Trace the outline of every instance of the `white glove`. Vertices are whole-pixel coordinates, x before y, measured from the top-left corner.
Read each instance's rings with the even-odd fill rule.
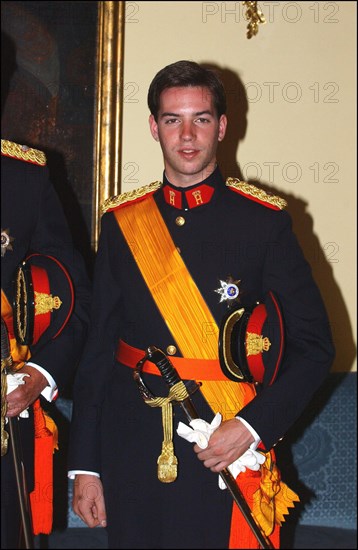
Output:
[[[176,433],[191,443],[197,443],[201,449],[205,449],[208,445],[210,437],[221,424],[221,414],[217,413],[214,417],[210,424],[204,420],[200,418],[196,418],[190,422],[188,426],[182,422],[179,422]]]
[[[210,424],[201,419],[195,419],[190,422],[188,427],[180,421],[177,428],[178,435],[190,442],[195,442],[200,448],[204,449],[208,446],[208,442],[211,436],[221,423],[222,418],[220,413],[217,413]],[[235,479],[241,472],[245,472],[247,467],[248,468],[254,471],[259,470],[261,465],[265,462],[265,456],[262,454],[256,451],[249,449],[230,465],[227,467]],[[219,475],[219,487],[224,490],[227,486]]]
[[[23,379],[25,376],[29,376],[29,374],[25,373],[16,373],[14,374],[8,374],[6,375],[7,381],[7,394],[11,393],[13,391],[20,385],[26,384],[25,383]],[[28,409],[24,409],[18,416],[22,418],[28,418],[29,414]]]

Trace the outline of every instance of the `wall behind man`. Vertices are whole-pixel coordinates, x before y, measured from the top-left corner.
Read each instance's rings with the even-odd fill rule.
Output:
[[[125,2],[123,143],[122,192],[162,179],[163,165],[161,151],[149,132],[146,96],[151,79],[164,66],[181,59],[187,59],[216,66],[220,71],[228,93],[230,123],[223,147],[219,152],[220,164],[225,175],[237,176],[271,190],[288,201],[287,209],[292,216],[295,230],[326,303],[337,351],[334,371],[356,370],[356,163],[356,2],[260,2],[259,6],[266,19],[266,25],[260,25],[258,34],[250,39],[246,37],[245,9],[241,2],[130,2]]]

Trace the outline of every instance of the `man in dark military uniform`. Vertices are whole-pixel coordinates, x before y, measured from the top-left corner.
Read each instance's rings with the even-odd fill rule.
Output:
[[[41,453],[44,447],[37,444],[34,463],[34,417],[38,429],[43,420],[44,432],[50,437],[57,432],[41,406],[45,401],[53,401],[72,380],[87,332],[90,300],[90,286],[83,259],[74,248],[70,232],[59,200],[49,179],[45,155],[40,151],[2,139],[1,146],[1,276],[2,298],[2,331],[5,326],[7,342],[2,338],[2,391],[5,383],[8,392],[2,403],[5,407],[5,416],[14,420],[19,428],[28,489],[31,493],[34,487],[41,492],[31,494],[32,524],[35,534],[49,532],[52,524],[51,510],[46,509],[46,502],[52,506],[52,486],[44,487],[34,476],[34,467],[39,459],[38,467],[46,475],[50,475],[52,459]],[[9,427],[2,410],[2,446],[1,471],[1,548],[24,548],[20,535],[21,527],[19,504],[12,453],[11,437],[4,442]],[[6,360],[9,351],[9,364],[17,373],[10,379],[21,381],[9,388],[10,376],[3,378],[3,359]],[[49,304],[41,311],[37,310],[40,294],[43,299],[57,300],[55,308]],[[33,303],[25,294],[31,292],[36,297]],[[18,269],[24,270],[22,277],[16,280]],[[52,456],[56,441],[51,437],[53,447],[49,449]],[[36,442],[41,439],[36,431]]]
[[[181,61],[163,68],[152,81],[148,94],[150,133],[160,143],[164,158],[163,183],[157,182],[108,200],[103,207],[102,227],[95,271],[92,326],[75,382],[69,461],[70,476],[75,477],[74,510],[89,526],[108,526],[109,548],[258,548],[258,543],[226,490],[220,490],[216,473],[242,459],[237,481],[252,508],[257,522],[274,547],[279,547],[279,526],[297,497],[280,479],[273,448],[298,418],[330,369],[334,355],[328,319],[318,288],[291,228],[290,216],[283,210],[286,202],[251,185],[230,178],[225,182],[216,163],[216,150],[227,129],[225,91],[215,74],[190,61]],[[150,392],[145,403],[133,378],[137,363],[148,356],[149,346],[156,346],[170,358],[181,379],[201,382],[201,388],[190,396],[200,417],[210,427],[214,414],[220,412],[222,421],[203,448],[197,442],[193,447],[183,438],[173,435],[174,451],[171,446],[171,419],[163,413],[165,405],[154,396],[168,397],[168,388],[151,360],[143,362],[142,378]],[[279,333],[270,340],[264,330],[266,315],[257,317],[262,329],[251,322],[247,337],[263,343],[246,361],[257,377],[234,381],[225,377],[219,361],[220,326],[232,308],[270,302],[276,309]],[[172,407],[175,429],[180,421],[189,422],[178,403]],[[278,341],[277,354],[270,362],[266,358]],[[254,462],[242,461],[251,452]]]

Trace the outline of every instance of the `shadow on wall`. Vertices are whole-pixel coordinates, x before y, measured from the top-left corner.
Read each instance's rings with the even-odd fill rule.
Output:
[[[270,193],[277,194],[288,202],[286,209],[292,217],[293,228],[306,258],[311,266],[314,278],[321,292],[328,314],[331,325],[333,341],[336,347],[336,356],[332,371],[337,372],[350,372],[356,357],[356,347],[348,311],[341,291],[334,278],[332,265],[339,261],[339,244],[334,242],[320,244],[317,235],[313,232],[314,221],[307,211],[308,204],[303,199],[276,189],[272,184],[262,181],[250,180],[248,182]],[[240,143],[244,140],[247,131],[249,104],[244,85],[239,76],[228,68],[223,68],[208,62],[202,64],[218,73],[224,84],[227,94],[227,101],[228,127],[224,141],[219,144],[218,155],[218,162],[225,178],[230,176],[243,180],[243,175],[237,160]]]

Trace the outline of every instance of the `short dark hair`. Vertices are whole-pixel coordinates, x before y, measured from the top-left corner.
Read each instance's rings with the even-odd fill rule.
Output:
[[[226,96],[224,87],[221,81],[215,72],[195,62],[185,60],[181,60],[166,66],[156,74],[149,87],[147,100],[150,111],[153,116],[157,120],[160,102],[160,95],[166,89],[176,87],[203,87],[208,88],[213,97],[214,105],[218,119],[221,115],[226,113]]]

